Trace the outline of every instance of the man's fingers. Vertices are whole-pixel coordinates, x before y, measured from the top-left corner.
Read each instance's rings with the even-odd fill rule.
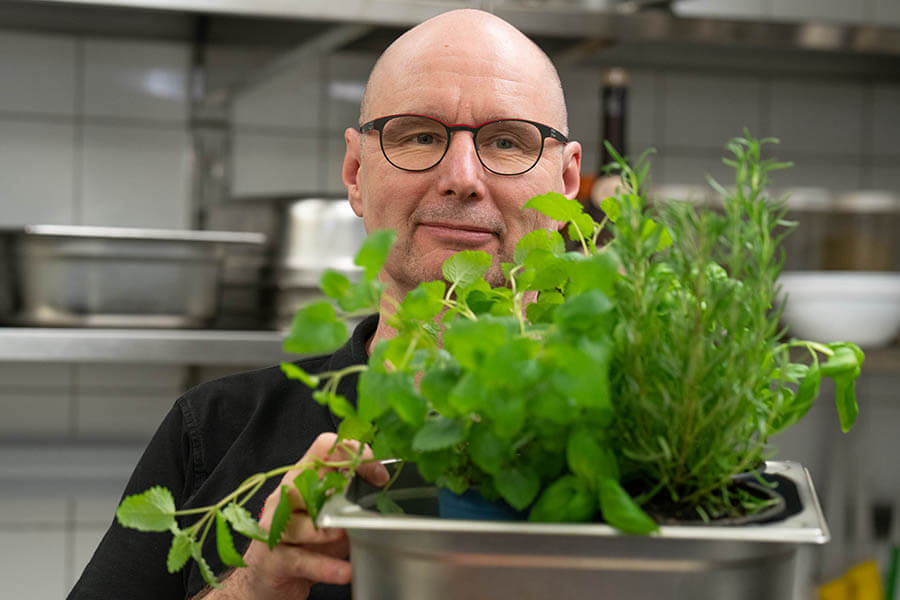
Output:
[[[346,533],[343,529],[323,528],[316,529],[311,519],[307,513],[303,512],[294,512],[291,517],[282,535],[281,540],[283,543],[294,544],[323,544],[338,541],[346,538]]]
[[[279,544],[271,553],[267,560],[270,561],[266,568],[283,575],[289,574],[293,577],[307,579],[313,582],[318,582],[336,584],[345,584],[350,582],[352,571],[348,561],[328,555],[306,547],[286,544]]]
[[[374,462],[361,465],[357,469],[357,474],[373,485],[381,487],[385,485],[390,479],[390,475],[386,467],[381,462]]]

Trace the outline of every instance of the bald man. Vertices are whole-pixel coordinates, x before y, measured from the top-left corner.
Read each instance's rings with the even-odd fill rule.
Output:
[[[360,124],[345,131],[346,150],[342,175],[353,210],[363,219],[367,230],[390,228],[398,232],[397,242],[381,275],[387,294],[400,299],[420,282],[441,278],[441,262],[458,250],[485,250],[495,258],[490,277],[501,283],[500,262],[512,260],[514,246],[523,235],[538,228],[557,228],[560,224],[521,207],[532,195],[555,191],[574,198],[579,186],[581,145],[567,139],[566,110],[558,75],[547,56],[523,34],[502,20],[479,10],[457,10],[432,18],[399,37],[379,59],[369,78],[361,108]],[[278,366],[207,383],[182,395],[160,427],[128,482],[126,496],[159,484],[170,488],[180,509],[216,503],[253,473],[295,462],[301,455],[325,457],[333,444],[338,418],[311,399],[310,390],[284,377]],[[239,539],[247,567],[227,572],[210,542],[204,552],[214,571],[224,577],[222,590],[207,590],[194,562],[178,574],[167,574],[165,566],[171,535],[128,531],[113,523],[69,598],[191,598],[260,600],[349,599],[351,575],[346,534],[339,530],[316,530],[296,493],[293,513],[281,542],[271,552],[265,544]],[[299,361],[306,372],[319,373],[366,362],[373,343],[394,334],[376,315],[357,326],[350,341],[333,355]],[[279,482],[272,481],[246,505],[267,528],[277,503],[280,483],[290,485],[298,472],[290,472]],[[387,482],[387,473],[380,464],[368,464],[359,474],[378,485]],[[356,380],[346,377],[337,391],[355,402]]]

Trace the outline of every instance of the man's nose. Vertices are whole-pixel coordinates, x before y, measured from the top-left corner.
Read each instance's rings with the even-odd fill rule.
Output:
[[[457,131],[452,134],[449,146],[445,155],[439,166],[441,170],[441,177],[440,184],[445,195],[454,195],[464,198],[475,196],[481,196],[483,192],[483,176],[485,171],[477,155],[472,134],[465,131]]]

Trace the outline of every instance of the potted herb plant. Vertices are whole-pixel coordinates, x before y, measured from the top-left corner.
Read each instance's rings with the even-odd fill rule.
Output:
[[[316,389],[314,397],[342,419],[337,437],[370,445],[375,460],[394,459],[456,501],[472,494],[503,504],[533,523],[480,529],[500,538],[534,532],[576,536],[549,542],[528,541],[545,552],[537,576],[561,552],[570,584],[583,570],[568,552],[581,546],[594,526],[607,545],[627,533],[639,544],[616,558],[590,558],[598,569],[639,576],[616,581],[608,593],[650,585],[659,598],[659,581],[649,584],[638,565],[654,543],[664,554],[650,569],[665,573],[705,573],[706,588],[676,577],[673,597],[734,597],[703,569],[716,554],[730,564],[756,564],[756,575],[768,572],[783,590],[785,567],[774,568],[771,557],[787,554],[782,543],[750,534],[750,545],[722,546],[723,533],[708,539],[692,525],[674,532],[664,531],[670,522],[714,523],[723,519],[742,519],[773,504],[765,474],[769,437],[802,419],[817,396],[822,376],[834,379],[837,411],[844,432],[852,426],[857,412],[854,387],[864,356],[854,343],[782,340],[777,303],[781,237],[789,231],[781,203],[767,194],[768,172],[787,165],[762,157],[763,141],[746,136],[729,142],[736,179],[731,189],[709,180],[722,199],[721,211],[701,210],[684,203],[651,203],[644,188],[649,166],[643,157],[633,168],[616,156],[623,181],[618,194],[602,203],[607,219],[598,224],[574,201],[553,193],[533,198],[524,206],[564,223],[581,251],[569,251],[561,234],[540,229],[521,238],[512,263],[503,265],[507,284],[493,288],[483,279],[492,258],[483,252],[460,252],[443,263],[444,280],[422,283],[396,304],[388,322],[398,335],[374,346],[368,365],[360,368],[357,405],[338,394],[338,382],[350,372],[311,376],[290,362],[282,365],[286,375]],[[124,526],[174,532],[168,566],[177,570],[193,555],[211,584],[216,580],[199,550],[212,523],[216,523],[219,556],[226,565],[239,564],[229,529],[276,544],[291,512],[285,488],[269,532],[263,531],[240,504],[268,477],[279,475],[294,465],[249,478],[241,488],[206,511],[193,509],[198,518],[189,528],[179,528],[172,499],[162,487],[124,499],[116,515]],[[377,275],[393,240],[391,232],[378,232],[369,237],[356,260],[366,271],[358,284],[333,271],[322,277],[322,290],[330,299],[300,309],[284,348],[304,353],[334,350],[348,333],[334,306],[347,313],[376,310],[382,300]],[[319,471],[327,462],[311,465],[294,480],[314,520],[328,499],[340,497],[355,467],[367,460],[359,449],[336,470]],[[459,542],[501,571],[531,563],[486,559],[484,536]],[[383,514],[397,513],[399,497],[380,491],[373,500]],[[700,541],[705,549],[697,556],[678,562],[686,540]],[[399,529],[421,540],[420,521],[409,519]],[[799,503],[816,513],[815,493],[801,490]],[[388,567],[377,560],[359,571],[373,578]],[[546,524],[604,522],[570,531]],[[534,585],[515,568],[508,585]],[[770,588],[747,586],[759,597],[775,598]],[[402,591],[380,592],[364,597],[402,598]],[[431,585],[460,572],[439,570]],[[598,246],[598,237],[608,227],[612,241]],[[815,539],[828,538],[823,524]],[[598,589],[591,580],[578,590]],[[523,588],[517,597],[536,597]],[[479,579],[467,571],[468,584]]]

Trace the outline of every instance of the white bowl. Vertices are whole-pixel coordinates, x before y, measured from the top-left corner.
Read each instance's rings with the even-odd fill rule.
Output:
[[[783,319],[788,326],[793,337],[826,343],[836,341],[849,341],[864,347],[878,347],[890,345],[900,331],[900,273],[849,271],[790,271],[782,273],[779,280],[782,296],[788,297],[783,312]]]

